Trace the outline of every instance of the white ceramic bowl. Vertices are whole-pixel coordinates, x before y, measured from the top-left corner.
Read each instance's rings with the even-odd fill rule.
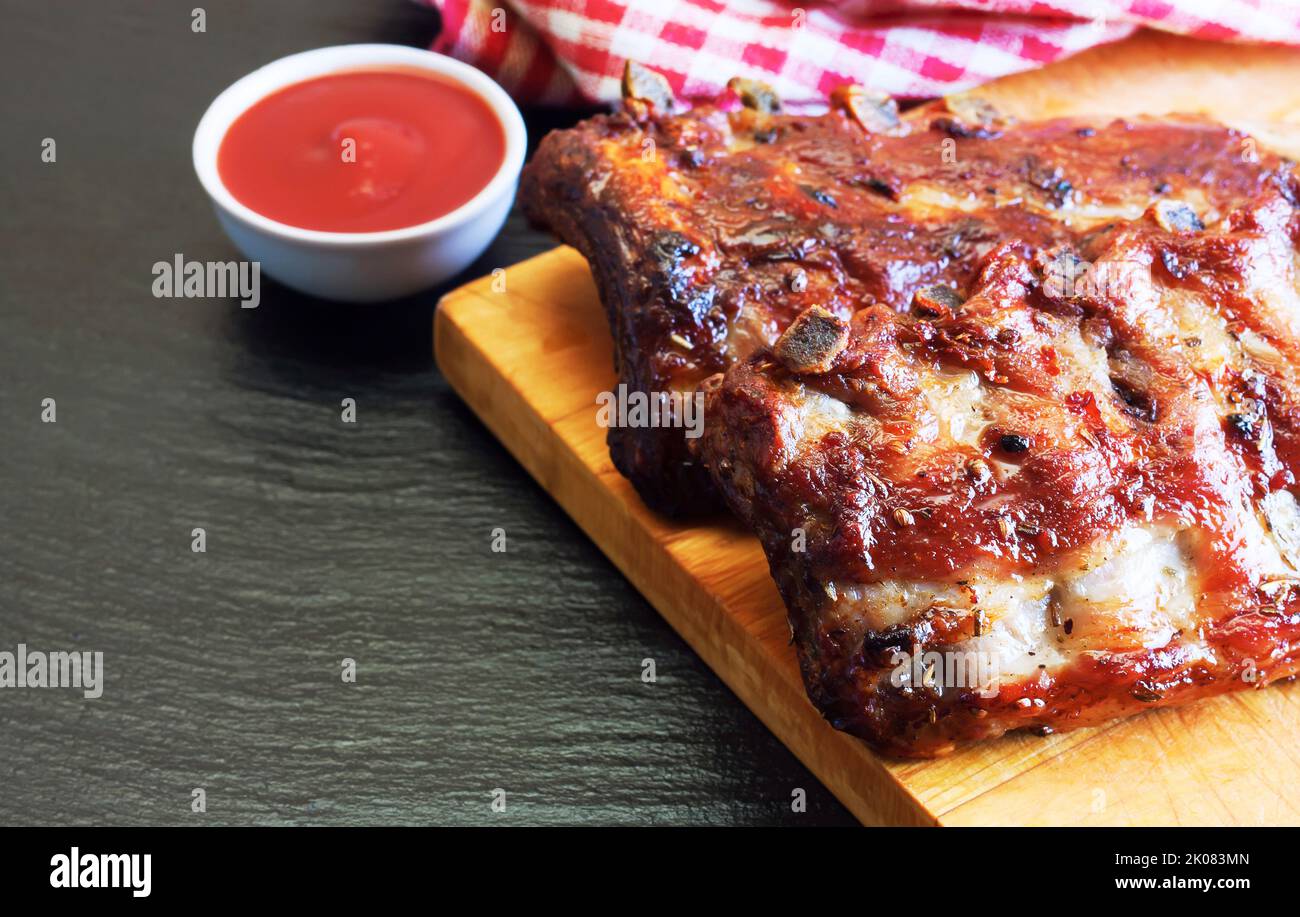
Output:
[[[457,274],[478,257],[498,232],[510,209],[525,155],[526,133],[521,115],[509,96],[490,78],[466,64],[432,52],[404,46],[380,44],[359,44],[321,48],[281,58],[241,78],[216,98],[200,120],[193,142],[193,160],[198,177],[214,204],[219,221],[232,241],[248,259],[260,262],[263,271],[297,290],[323,298],[359,302],[371,302],[399,297],[424,289]],[[480,193],[452,212],[431,221],[394,230],[356,233],[314,231],[291,226],[261,215],[235,199],[223,183],[217,169],[217,152],[230,124],[252,105],[279,89],[301,81],[339,71],[377,69],[394,66],[419,68],[452,80],[483,98],[501,123],[505,137],[505,157],[500,169]]]

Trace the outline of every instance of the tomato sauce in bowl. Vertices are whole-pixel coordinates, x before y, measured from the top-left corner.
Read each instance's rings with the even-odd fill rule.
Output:
[[[501,122],[486,101],[470,89],[435,74],[413,70],[389,69],[336,72],[289,85],[257,101],[230,124],[217,152],[217,170],[224,185],[237,201],[267,218],[302,229],[344,233],[382,232],[427,223],[460,208],[488,186],[506,159],[506,137]]]

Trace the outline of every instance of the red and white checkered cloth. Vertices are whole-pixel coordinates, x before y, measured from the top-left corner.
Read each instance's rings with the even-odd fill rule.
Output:
[[[754,76],[772,85],[791,105],[821,102],[834,86],[850,81],[901,97],[930,97],[973,86],[998,76],[1034,68],[1100,43],[1119,39],[1143,26],[1210,39],[1300,44],[1300,0],[419,0],[441,10],[444,27],[433,48],[477,65],[524,103],[561,104],[616,101],[624,60],[631,58],[663,72],[680,98],[714,98],[732,75]]]

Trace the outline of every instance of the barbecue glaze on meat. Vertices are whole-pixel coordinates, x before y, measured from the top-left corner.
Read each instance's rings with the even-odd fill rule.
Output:
[[[940,282],[965,290],[988,251],[1008,240],[1035,247],[1073,242],[1112,219],[1135,219],[1157,199],[1184,200],[1201,209],[1225,208],[1253,193],[1264,167],[1242,161],[1244,136],[1205,122],[1120,122],[1094,125],[1063,121],[1012,127],[969,98],[959,97],[899,115],[892,103],[848,86],[834,95],[830,112],[819,116],[784,114],[769,89],[735,80],[736,99],[677,113],[667,85],[652,72],[629,66],[624,110],[546,136],[523,175],[520,196],[530,217],[551,227],[589,260],[613,332],[619,378],[632,392],[693,393],[705,378],[770,345],[802,310],[817,304],[843,318],[870,304],[905,310],[917,289]],[[613,461],[651,506],[673,515],[717,507],[714,485],[688,449],[681,427],[612,428],[608,435]]]
[[[930,756],[1014,729],[1061,730],[1293,676],[1300,665],[1300,512],[1294,496],[1300,452],[1300,301],[1297,294],[1298,189],[1289,165],[1238,132],[1196,117],[1012,124],[965,96],[897,115],[891,104],[849,87],[836,93],[825,116],[787,115],[762,87],[737,84],[741,107],[724,103],[672,115],[672,97],[643,73],[629,80],[627,109],[546,137],[523,179],[527,209],[587,255],[614,332],[619,379],[635,391],[708,391],[704,436],[690,444],[677,429],[611,429],[612,458],[652,507],[675,513],[708,506],[718,495],[759,535],[786,605],[808,694],[831,723],[894,755]]]
[[[1296,185],[1281,162],[1262,155],[1254,188],[1229,201],[1213,186],[1191,206],[1155,206],[1131,220],[1113,220],[1065,246],[1034,246],[1011,234],[980,260],[977,276],[957,290],[919,292],[908,311],[869,305],[846,322],[814,306],[775,343],[711,382],[702,452],[732,506],[760,536],[787,607],[809,696],[832,723],[895,755],[930,756],[1016,728],[1065,729],[1290,677],[1300,668],[1300,516],[1294,493],[1300,466],[1300,311]]]

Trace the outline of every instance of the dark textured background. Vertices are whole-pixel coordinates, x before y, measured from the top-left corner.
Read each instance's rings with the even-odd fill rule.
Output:
[[[4,2],[0,2],[0,220],[0,649],[102,650],[107,684],[98,701],[72,690],[0,689],[0,823],[656,823],[851,823],[851,817],[721,684],[454,396],[431,361],[431,318],[440,290],[383,308],[328,306],[264,282],[261,308],[245,312],[234,301],[153,299],[151,267],[157,260],[234,258],[190,167],[191,134],[205,106],[227,84],[270,59],[316,46],[368,40],[427,45],[437,17],[402,0],[206,3],[207,33],[191,33],[190,2]],[[553,242],[515,217],[464,281],[547,249]],[[528,113],[532,139],[574,115]],[[341,683],[339,660],[358,659],[359,683]],[[207,788],[208,813],[190,814],[190,790]],[[341,398],[357,399],[358,424],[340,423]],[[207,527],[208,553],[190,552],[192,527]],[[807,788],[808,813],[790,813],[792,788]],[[39,422],[43,397],[57,398],[57,424]],[[640,682],[642,658],[657,660],[658,684]],[[491,789],[508,790],[506,814],[489,811]],[[509,552],[490,551],[490,530],[506,528]],[[57,163],[40,162],[42,138],[56,138]]]

